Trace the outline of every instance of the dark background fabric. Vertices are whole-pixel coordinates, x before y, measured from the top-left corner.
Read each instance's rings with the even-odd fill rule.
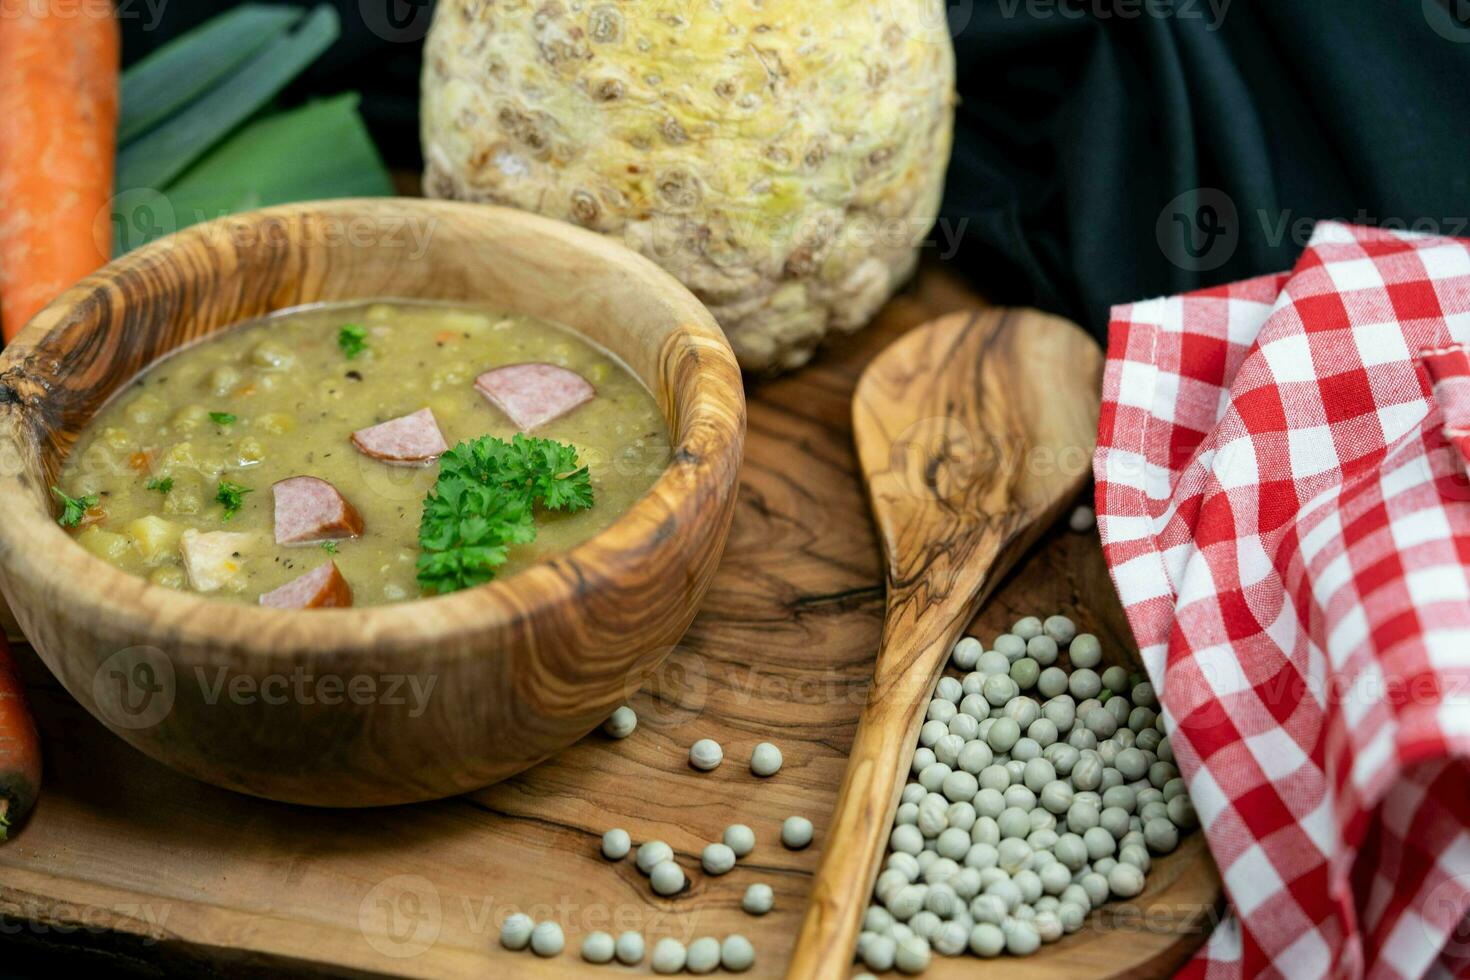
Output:
[[[1300,251],[1314,219],[1330,218],[1470,236],[1470,130],[1464,112],[1470,84],[1470,0],[950,0],[949,17],[956,44],[960,97],[956,143],[942,218],[961,246],[952,260],[993,300],[1034,305],[1073,317],[1102,336],[1109,305],[1288,268]],[[418,168],[417,91],[420,46],[432,12],[432,0],[331,0],[342,15],[343,39],[286,95],[290,101],[354,88],[364,93],[363,113],[384,155],[394,167]],[[122,0],[126,62],[233,3],[222,0],[165,3],[159,24],[151,24],[143,0]]]

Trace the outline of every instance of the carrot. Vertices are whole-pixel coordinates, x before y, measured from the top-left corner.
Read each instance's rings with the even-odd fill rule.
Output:
[[[0,327],[9,342],[32,317],[63,290],[108,261],[112,229],[109,210],[114,170],[121,37],[114,16],[102,5],[71,0],[0,0],[0,119],[0,306]]]
[[[33,806],[40,786],[42,766],[39,737],[25,697],[25,692],[4,636],[0,632],[0,842],[6,839],[9,829],[19,823]]]

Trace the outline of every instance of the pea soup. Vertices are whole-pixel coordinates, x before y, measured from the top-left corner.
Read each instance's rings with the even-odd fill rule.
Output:
[[[235,327],[161,361],[132,382],[94,419],[65,463],[55,491],[61,523],[93,554],[159,585],[252,603],[295,608],[387,603],[473,585],[574,546],[611,524],[649,488],[670,461],[669,433],[654,399],[624,365],[577,333],[546,321],[469,306],[395,301],[299,309]]]

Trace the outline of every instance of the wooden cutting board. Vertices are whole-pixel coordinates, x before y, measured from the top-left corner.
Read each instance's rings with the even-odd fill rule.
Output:
[[[874,327],[825,350],[813,365],[791,377],[751,384],[747,452],[738,511],[722,567],[698,620],[653,682],[629,697],[641,717],[637,733],[620,743],[597,734],[522,776],[470,796],[412,807],[366,811],[319,811],[270,803],[214,789],[167,770],[112,737],[70,700],[27,650],[20,650],[46,743],[46,791],[29,825],[0,851],[0,956],[7,967],[50,973],[66,960],[153,975],[292,973],[440,977],[607,975],[578,958],[581,937],[593,929],[682,938],[743,932],[758,948],[754,976],[780,976],[791,950],[875,655],[882,614],[882,572],[850,440],[850,393],[866,361],[905,330],[937,315],[980,303],[951,277],[932,269],[889,305]],[[976,627],[987,639],[1024,614],[1065,611],[1112,645],[1130,642],[1094,537],[1059,531],[1051,535],[980,615]],[[1203,940],[1217,912],[1218,881],[1194,834],[1187,854],[1155,871],[1143,900],[1087,928],[1113,932],[1103,950],[1150,951],[1133,975],[1166,975]],[[673,900],[655,897],[630,860],[608,863],[598,854],[601,833],[612,826],[674,845],[693,887]],[[498,924],[513,910],[557,919],[567,928],[567,952],[549,961],[498,947]],[[733,873],[715,879],[697,871],[699,850],[734,821],[753,827],[759,846]],[[795,853],[778,845],[779,823],[793,813],[811,818],[818,829],[814,847]],[[764,739],[780,745],[786,762],[778,777],[759,781],[747,771],[751,747]],[[688,768],[687,748],[701,736],[722,742],[727,762],[711,774]],[[773,886],[777,908],[762,919],[741,912],[740,896],[756,880]],[[969,975],[978,960],[937,961],[930,977]],[[1109,972],[1092,951],[1062,971],[1093,976]]]

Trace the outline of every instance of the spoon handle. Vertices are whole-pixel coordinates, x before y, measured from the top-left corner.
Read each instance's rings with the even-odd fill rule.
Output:
[[[907,771],[903,763],[905,750],[916,737],[945,657],[970,617],[972,603],[953,601],[950,615],[925,617],[934,626],[921,632],[896,629],[896,624],[912,625],[891,602],[879,663],[912,665],[905,673],[880,671],[861,717],[834,815],[823,843],[823,856],[787,977],[838,980],[850,972],[852,954],[888,832]]]

